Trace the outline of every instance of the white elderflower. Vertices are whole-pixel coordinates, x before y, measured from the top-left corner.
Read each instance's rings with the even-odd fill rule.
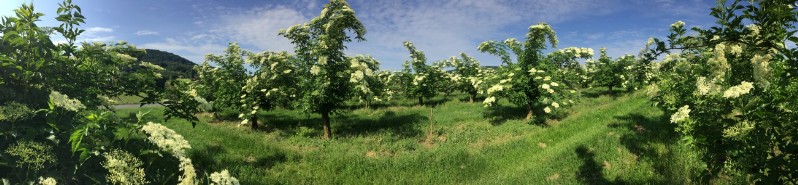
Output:
[[[180,135],[174,131],[160,124],[149,122],[140,129],[145,132],[149,135],[148,140],[157,146],[162,150],[170,153],[176,156],[185,156],[185,150],[191,148],[190,144]]]
[[[105,161],[101,164],[108,172],[107,179],[110,184],[124,184],[139,185],[147,183],[145,176],[144,169],[140,167],[144,164],[137,158],[131,154],[125,151],[121,150],[114,150],[109,153],[104,153]]]
[[[320,68],[318,66],[314,65],[310,70],[311,74],[316,75],[320,72]]]
[[[504,90],[504,86],[500,85],[495,85],[491,87],[487,90],[488,95],[489,94],[491,94],[495,92],[499,92],[503,90]]]
[[[753,84],[749,82],[744,81],[739,85],[731,87],[725,91],[723,97],[726,98],[736,98],[749,93],[752,88],[753,90]]]
[[[487,98],[483,101],[484,106],[486,107],[491,106],[494,102],[495,104],[496,98],[492,96]]]
[[[551,110],[548,106],[544,108],[544,112],[546,113],[550,113],[551,111]]]
[[[559,85],[559,84],[555,82],[551,82],[550,85],[554,87],[560,86]]]
[[[212,181],[211,185],[239,185],[239,181],[234,177],[232,177],[229,173],[226,169],[220,172],[215,172],[210,175],[210,180]]]
[[[547,77],[543,77],[545,78],[542,80],[547,81],[551,80],[551,77],[549,76],[545,76]]]
[[[753,71],[755,80],[763,87],[768,87],[770,83],[768,78],[770,75],[769,61],[773,58],[770,54],[763,55],[759,55],[757,54],[751,59],[754,69]]]
[[[686,105],[678,109],[678,111],[671,116],[670,121],[672,123],[677,123],[689,118],[689,114],[691,110],[689,109],[689,105]]]
[[[670,26],[674,28],[678,27],[682,27],[686,24],[682,21],[678,21],[674,23]]]
[[[541,88],[546,89],[550,89],[550,85],[548,84],[543,84],[542,83]]]
[[[50,177],[45,178],[43,177],[39,177],[39,184],[44,185],[57,185],[57,181],[54,178]],[[2,180],[4,180],[4,184],[9,184],[11,183],[6,183],[5,179]]]
[[[551,105],[555,108],[559,108],[560,106],[557,102],[553,102]]]
[[[72,111],[77,111],[86,108],[79,100],[75,99],[70,99],[68,96],[56,91],[51,91],[49,98],[51,102],[55,107],[59,107]]]

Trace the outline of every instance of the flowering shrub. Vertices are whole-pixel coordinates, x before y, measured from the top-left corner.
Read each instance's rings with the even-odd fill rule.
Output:
[[[574,101],[570,98],[576,92],[566,80],[565,75],[573,74],[566,71],[574,67],[573,56],[585,57],[590,56],[589,49],[570,49],[556,52],[549,56],[542,55],[541,51],[546,48],[546,41],[556,48],[557,40],[554,32],[548,24],[540,23],[529,28],[526,41],[522,43],[513,38],[508,39],[503,42],[489,41],[481,43],[478,48],[480,51],[499,56],[504,63],[496,70],[496,81],[486,91],[488,97],[482,102],[487,106],[494,105],[498,97],[504,97],[516,104],[527,107],[527,119],[531,119],[536,112],[542,119],[562,105],[570,104]],[[508,50],[513,52],[517,57],[516,62],[511,61]]]
[[[354,33],[354,39],[363,42],[366,29],[356,16],[354,11],[345,0],[331,0],[321,11],[319,16],[313,18],[307,23],[292,26],[280,31],[279,35],[286,37],[295,45],[295,52],[298,59],[303,62],[300,65],[302,78],[298,83],[299,91],[297,104],[304,112],[321,114],[325,140],[332,136],[329,115],[346,105],[343,104],[353,96],[355,89],[350,81],[353,73],[351,60],[344,55],[345,43],[353,40],[347,33]]]
[[[58,182],[65,184],[93,184],[105,182],[120,184],[141,184],[145,182],[168,183],[174,180],[156,178],[166,176],[161,170],[144,167],[140,164],[174,161],[174,158],[154,155],[149,152],[158,146],[143,141],[142,124],[143,114],[137,115],[135,121],[118,117],[109,104],[109,98],[124,95],[142,96],[142,103],[156,103],[165,106],[165,118],[178,117],[193,121],[197,120],[194,116],[198,102],[191,94],[184,84],[178,81],[168,81],[169,86],[159,86],[156,81],[161,78],[162,67],[138,60],[145,52],[123,41],[113,44],[99,43],[83,43],[79,48],[74,42],[82,30],[77,26],[85,20],[79,7],[68,0],[59,4],[57,20],[63,24],[52,29],[39,27],[35,24],[43,14],[35,12],[31,5],[24,5],[15,11],[16,17],[3,17],[0,23],[0,33],[3,37],[0,43],[0,83],[0,138],[0,162],[0,176],[5,184],[54,184]],[[54,31],[67,39],[65,43],[54,44],[49,37]]]
[[[607,56],[605,48],[601,48],[601,55],[598,61],[589,60],[586,64],[588,68],[588,73],[591,79],[592,85],[605,86],[611,94],[614,93],[612,88],[619,87],[626,89],[631,87],[632,83],[630,80],[630,74],[632,74],[632,64],[636,61],[634,56],[630,55],[626,55],[614,60]]]
[[[405,61],[404,65],[403,76],[405,82],[411,82],[404,84],[405,95],[418,98],[419,105],[424,105],[424,98],[431,98],[437,94],[438,86],[442,84],[440,83],[444,78],[444,74],[442,71],[442,66],[431,66],[426,64],[426,57],[423,51],[417,50],[411,42],[404,42],[404,46],[409,50],[410,54],[411,60]]]
[[[667,43],[654,38],[650,43],[654,47],[649,49],[647,55],[654,56],[667,53],[663,61],[654,66],[659,71],[656,84],[648,91],[653,100],[670,115],[670,120],[682,136],[684,142],[703,152],[703,161],[707,163],[708,173],[715,176],[730,176],[742,183],[781,184],[798,184],[798,160],[796,156],[798,148],[794,140],[798,135],[798,81],[795,77],[798,72],[798,49],[785,47],[785,41],[797,42],[795,25],[798,20],[798,11],[793,7],[794,1],[771,1],[734,1],[730,3],[720,1],[710,14],[718,19],[719,25],[706,29],[692,28],[698,35],[686,36],[685,23],[680,21],[671,25]]]

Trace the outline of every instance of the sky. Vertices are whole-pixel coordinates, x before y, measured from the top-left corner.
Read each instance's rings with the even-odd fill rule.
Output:
[[[549,23],[556,33],[559,41],[558,48],[574,47],[607,48],[608,56],[617,57],[626,54],[637,54],[650,37],[665,38],[670,24],[680,20],[686,22],[686,27],[699,27],[706,28],[714,24],[714,20],[709,14],[709,9],[715,6],[715,0],[473,0],[348,0],[359,19],[366,27],[365,41],[348,43],[347,55],[368,54],[380,61],[382,70],[400,70],[404,61],[409,59],[409,53],[401,43],[409,40],[426,54],[428,63],[449,58],[463,52],[476,58],[483,65],[501,65],[500,58],[477,51],[479,43],[490,40],[502,41],[508,38],[523,40],[529,26],[542,22]],[[82,9],[87,22],[80,27],[86,30],[77,40],[89,42],[114,42],[124,40],[141,48],[158,49],[178,54],[196,63],[202,63],[206,54],[222,54],[229,43],[235,42],[248,51],[293,51],[293,45],[286,39],[277,34],[279,30],[303,23],[318,15],[327,1],[320,0],[83,0],[74,0]],[[60,1],[48,0],[0,0],[0,16],[14,16],[13,10],[23,3],[32,3],[37,11],[45,14],[38,26],[57,26],[54,16]]]

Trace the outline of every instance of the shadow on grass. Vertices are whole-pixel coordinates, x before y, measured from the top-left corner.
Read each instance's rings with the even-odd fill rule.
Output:
[[[374,118],[366,118],[358,116],[345,115],[332,117],[331,122],[333,137],[344,137],[363,136],[376,133],[387,132],[405,138],[416,137],[424,133],[422,130],[415,125],[429,121],[428,117],[417,113],[403,114],[398,114],[392,111],[385,111],[381,116]],[[279,130],[288,134],[296,134],[311,137],[321,137],[322,133],[322,120],[314,115],[312,117],[301,115],[294,116],[282,114],[259,115],[259,120],[265,120],[265,126],[259,129],[269,131]]]
[[[588,91],[585,91],[581,94],[585,97],[592,98],[596,98],[602,96],[610,96],[614,98],[616,98],[622,96],[626,94],[624,91],[615,90],[614,89],[612,93],[610,92],[605,88],[600,88],[602,89],[592,89]]]
[[[559,112],[551,115],[549,117],[537,116],[538,115],[542,115],[547,114],[541,111],[533,111],[534,117],[530,120],[526,120],[526,116],[528,113],[526,108],[521,106],[509,105],[495,105],[495,106],[488,108],[483,115],[483,117],[487,118],[490,122],[494,126],[503,124],[510,120],[522,120],[527,123],[537,125],[543,127],[547,127],[550,125],[546,124],[547,118],[555,120],[559,120],[567,117],[567,113],[563,112]]]
[[[675,125],[669,123],[667,118],[663,116],[647,116],[636,113],[615,117],[622,122],[607,125],[613,128],[623,128],[630,131],[620,137],[621,143],[631,152],[638,156],[640,161],[646,161],[651,162],[656,174],[665,177],[655,181],[645,183],[654,184],[692,184],[696,183],[703,184],[709,182],[700,182],[700,179],[708,179],[706,175],[701,175],[701,165],[694,160],[687,157],[693,154],[690,150],[680,144],[678,139],[679,135],[674,131]]]
[[[500,125],[508,121],[508,120],[512,120],[525,119],[527,114],[526,108],[519,106],[497,105],[489,108],[484,112],[483,116],[489,120],[492,125]]]
[[[233,158],[226,156],[227,150],[220,145],[206,145],[200,148],[191,150],[189,154],[195,167],[198,172],[204,172],[208,173],[221,171],[226,169],[230,170],[232,174],[243,174],[252,173],[250,169],[269,169],[278,164],[286,162],[290,160],[298,160],[295,156],[283,152],[284,151],[274,147],[264,151],[252,151],[242,159],[238,158]],[[242,184],[256,184],[261,182],[250,181],[250,178],[244,178],[238,177]]]
[[[595,154],[583,145],[578,147],[575,151],[577,155],[583,162],[576,174],[579,181],[585,184],[597,185],[612,184],[627,184],[622,182],[611,181],[603,177],[603,167],[600,163],[595,160]]]

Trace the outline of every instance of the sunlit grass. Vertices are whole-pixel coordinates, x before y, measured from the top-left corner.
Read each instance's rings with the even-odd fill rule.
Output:
[[[199,169],[205,171],[217,171],[228,169],[245,184],[359,184],[363,183],[386,184],[550,184],[603,183],[660,184],[675,184],[694,183],[701,165],[696,160],[692,151],[678,142],[671,126],[663,117],[662,112],[656,108],[640,93],[618,96],[603,95],[601,90],[591,90],[591,98],[584,98],[575,106],[565,109],[561,120],[549,120],[542,124],[530,123],[524,119],[525,111],[504,101],[498,109],[484,108],[481,103],[468,103],[464,96],[437,97],[429,101],[432,106],[413,106],[413,100],[403,100],[381,105],[373,105],[372,109],[358,108],[333,117],[332,124],[334,140],[321,141],[321,126],[319,116],[283,109],[259,113],[259,118],[266,125],[263,130],[251,132],[248,127],[238,127],[233,123],[216,123],[206,116],[193,129],[191,124],[181,120],[170,120],[164,124],[184,135],[193,147],[189,153]],[[160,122],[161,108],[146,108],[141,111],[153,111],[148,118]],[[432,135],[428,135],[430,124],[430,108],[433,113]],[[136,109],[119,111],[123,115]]]

